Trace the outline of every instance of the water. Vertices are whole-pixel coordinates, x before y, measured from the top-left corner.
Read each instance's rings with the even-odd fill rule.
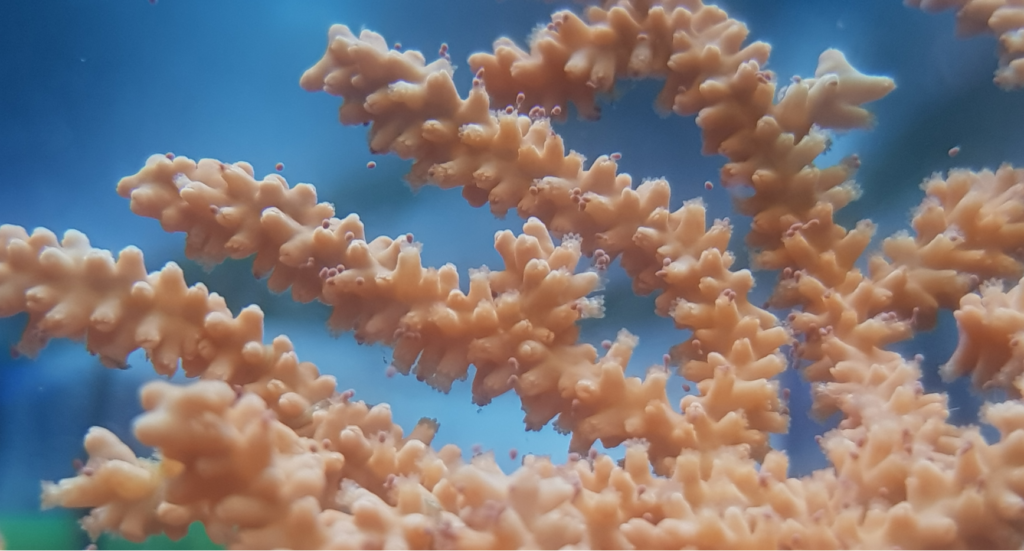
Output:
[[[410,428],[423,414],[438,418],[442,426],[435,443],[494,450],[503,468],[514,468],[508,449],[565,459],[568,439],[548,427],[534,434],[522,431],[518,399],[508,394],[481,409],[471,403],[466,382],[444,396],[409,377],[387,378],[388,349],[357,346],[349,335],[333,339],[322,326],[328,311],[320,305],[297,305],[248,276],[249,262],[230,262],[209,272],[183,257],[183,236],[163,233],[156,221],[134,216],[113,188],[119,178],[137,172],[151,153],[165,153],[253,163],[258,176],[273,172],[279,162],[288,181],[315,183],[322,200],[334,202],[340,215],[357,211],[373,236],[412,232],[424,245],[424,265],[456,264],[464,281],[469,268],[500,263],[490,238],[496,230],[522,228],[518,218],[494,219],[486,209],[470,209],[457,192],[428,187],[414,194],[401,179],[410,164],[390,156],[371,156],[362,130],[336,124],[337,98],[301,91],[298,76],[322,55],[330,23],[373,29],[406,48],[433,53],[445,42],[457,68],[455,80],[465,93],[472,77],[464,60],[472,52],[490,49],[491,40],[505,34],[520,42],[560,4],[534,1],[453,0],[442,2],[379,0],[374,3],[164,0],[155,4],[141,0],[92,2],[61,0],[46,3],[7,1],[0,8],[0,223],[86,232],[95,246],[115,251],[132,244],[144,249],[150,271],[174,260],[184,267],[189,284],[201,281],[226,298],[233,312],[255,302],[267,312],[267,336],[288,333],[303,359],[312,360],[367,402],[391,401],[396,421]],[[992,86],[995,40],[989,37],[958,40],[950,14],[928,15],[886,0],[768,3],[755,0],[732,0],[719,4],[750,27],[752,38],[772,43],[771,69],[782,78],[812,73],[820,51],[839,47],[861,71],[894,77],[898,90],[870,107],[879,120],[875,129],[838,136],[828,163],[856,151],[863,163],[857,177],[865,196],[838,216],[846,227],[867,216],[878,224],[880,238],[906,226],[910,209],[920,201],[919,183],[931,173],[957,166],[979,168],[1024,162],[1024,96]],[[82,456],[81,437],[90,425],[103,425],[131,443],[131,420],[140,412],[135,389],[155,376],[141,353],[132,355],[128,372],[105,370],[76,343],[55,342],[35,361],[0,357],[0,532],[32,519],[69,519],[64,512],[38,513],[38,482],[72,475],[71,459]],[[657,84],[626,82],[598,125],[573,118],[558,127],[568,146],[590,157],[621,151],[621,169],[639,179],[665,176],[673,186],[673,208],[698,195],[709,205],[709,218],[730,215],[730,199],[720,186],[705,191],[703,182],[715,180],[723,158],[699,156],[700,135],[691,118],[659,117],[650,107]],[[625,326],[642,339],[628,371],[639,376],[685,335],[654,314],[652,297],[633,298],[626,278],[616,266],[605,289],[608,317],[583,323],[583,339],[596,344]],[[792,372],[782,382],[793,390],[793,432],[773,442],[793,454],[793,475],[825,465],[812,437],[828,429],[807,418],[806,386]],[[905,350],[926,353],[926,386],[939,388],[934,372],[955,346],[955,325],[947,312],[937,330],[903,346]],[[961,382],[951,387],[955,422],[971,422],[981,400]],[[26,319],[0,319],[0,344],[15,344]],[[732,242],[742,266],[747,260],[741,241],[748,222],[733,215],[737,230]],[[762,273],[756,296],[765,297],[774,277]],[[60,542],[84,545],[81,535]],[[672,384],[675,399],[683,394],[679,384]]]

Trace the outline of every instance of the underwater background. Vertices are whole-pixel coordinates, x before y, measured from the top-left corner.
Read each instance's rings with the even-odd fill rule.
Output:
[[[153,152],[251,162],[259,178],[281,164],[289,183],[309,182],[343,215],[358,212],[371,235],[413,234],[423,245],[424,265],[456,264],[465,285],[469,268],[501,265],[491,237],[499,229],[521,230],[519,218],[495,219],[487,209],[469,208],[458,192],[428,187],[414,193],[402,180],[410,162],[369,154],[364,129],[343,127],[337,123],[338,97],[301,91],[298,76],[322,56],[330,23],[371,29],[433,59],[442,43],[448,44],[460,90],[467,91],[472,77],[464,60],[504,34],[520,43],[557,8],[581,9],[579,4],[533,0],[302,0],[4,0],[0,2],[0,223],[86,232],[96,247],[117,251],[131,244],[143,249],[150,272],[173,260],[183,267],[189,284],[201,281],[225,298],[234,313],[254,302],[267,312],[267,341],[282,332],[292,338],[301,359],[312,361],[367,403],[390,402],[396,421],[409,429],[422,416],[436,417],[442,425],[434,444],[455,443],[467,453],[476,444],[493,451],[506,471],[514,468],[508,449],[565,459],[568,438],[549,428],[530,434],[523,429],[518,399],[511,392],[482,409],[471,403],[468,382],[457,383],[447,397],[410,377],[386,377],[389,349],[356,345],[350,335],[332,337],[324,326],[328,308],[273,295],[251,275],[251,261],[231,261],[210,271],[184,258],[184,235],[163,233],[156,221],[135,216],[113,189],[120,178],[137,172]],[[879,224],[876,241],[906,227],[925,176],[954,167],[995,168],[1004,162],[1024,164],[1024,92],[1004,92],[990,82],[996,65],[994,37],[956,39],[952,14],[931,15],[904,7],[899,0],[724,0],[716,3],[750,27],[751,37],[774,46],[769,66],[781,80],[812,73],[822,50],[838,47],[860,71],[894,77],[897,91],[869,107],[879,119],[874,130],[840,135],[825,161],[830,164],[853,152],[860,154],[863,197],[836,216],[845,227],[867,217]],[[104,368],[77,343],[56,340],[35,360],[0,354],[0,530],[10,548],[81,548],[89,543],[72,510],[39,512],[39,483],[73,475],[72,459],[85,457],[80,443],[89,426],[105,426],[130,443],[132,419],[140,413],[137,387],[156,376],[141,353],[132,355],[127,372]],[[704,181],[715,181],[724,158],[700,156],[700,135],[691,118],[660,116],[651,108],[658,82],[620,83],[617,96],[606,101],[600,123],[570,119],[557,127],[567,145],[590,158],[621,151],[620,168],[638,181],[665,176],[673,186],[673,209],[689,198],[704,197],[711,217],[731,217],[735,229],[732,242],[740,267],[747,265],[743,239],[750,221],[732,213],[729,196],[720,186],[705,191]],[[653,313],[653,297],[635,297],[617,263],[608,273],[605,319],[583,321],[583,340],[596,344],[626,327],[641,338],[629,372],[640,375],[687,335]],[[791,454],[793,476],[827,465],[813,439],[831,426],[808,418],[809,393],[794,369],[781,378],[791,390],[792,432],[772,440]],[[938,328],[899,348],[925,354],[926,387],[941,388],[936,369],[955,348],[956,332],[951,314],[944,311]],[[973,423],[983,398],[960,381],[948,387],[954,422]],[[25,318],[0,319],[0,346],[17,343]],[[149,546],[208,547],[199,530],[182,542],[150,541]],[[775,281],[775,274],[761,273],[753,302],[761,302]],[[120,539],[103,537],[100,548],[133,547]],[[676,401],[683,394],[681,377],[671,384]],[[959,145],[955,159],[946,152]]]

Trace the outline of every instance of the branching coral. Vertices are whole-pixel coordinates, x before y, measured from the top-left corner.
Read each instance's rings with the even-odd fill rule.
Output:
[[[833,216],[860,193],[851,179],[860,161],[854,156],[826,168],[815,163],[829,145],[828,131],[869,127],[873,119],[864,106],[893,92],[893,80],[862,74],[834,49],[822,53],[814,75],[778,88],[765,42],[746,44],[747,28],[720,9],[694,0],[622,0],[576,14],[561,11],[534,34],[527,50],[504,38],[469,61],[477,76],[465,99],[456,91],[446,51],[429,64],[420,52],[392,49],[379,34],[333,26],[324,57],[301,77],[301,87],[342,97],[341,123],[369,125],[370,150],[413,160],[409,183],[459,189],[471,205],[526,218],[522,233],[500,232],[494,238],[504,269],[475,269],[464,292],[455,266],[425,267],[414,235],[371,238],[355,213],[339,219],[308,183],[292,187],[278,174],[256,179],[252,165],[157,155],[116,187],[136,214],[157,219],[166,231],[186,233],[186,255],[210,267],[228,258],[253,258],[255,275],[300,302],[318,300],[331,306],[330,329],[394,348],[393,368],[446,392],[473,368],[473,401],[481,406],[510,391],[522,401],[527,430],[553,424],[572,436],[566,465],[530,455],[509,475],[484,453],[465,463],[457,447],[431,448],[437,424],[426,418],[406,436],[383,403],[369,408],[297,355],[286,336],[264,343],[263,315],[255,305],[235,314],[201,283],[189,288],[176,264],[148,274],[140,251],[130,247],[117,256],[92,247],[82,233],[0,227],[0,316],[29,313],[19,352],[34,356],[52,337],[80,340],[109,366],[122,366],[131,351],[143,348],[159,374],[201,378],[185,387],[157,381],[144,387],[136,437],[160,452],[152,459],[138,458],[113,433],[96,427],[85,438],[89,459],[76,476],[44,485],[43,505],[91,508],[83,524],[92,536],[111,530],[136,541],[161,532],[176,538],[198,520],[214,539],[238,547],[361,548],[1018,547],[1024,543],[1024,404],[1015,399],[987,406],[985,416],[1001,435],[988,443],[977,428],[952,425],[944,395],[923,391],[919,359],[907,360],[887,347],[935,324],[939,309],[955,310],[962,341],[943,374],[971,374],[977,385],[1023,393],[1021,283],[1007,291],[992,279],[1021,278],[1024,172],[1006,166],[995,172],[955,172],[928,181],[909,233],[889,237],[864,273],[856,267],[875,230],[866,220],[847,230]],[[554,126],[573,107],[586,118],[599,116],[598,98],[623,78],[663,79],[656,107],[697,118],[706,152],[726,157],[721,183],[736,192],[736,208],[753,219],[748,239],[756,268],[780,271],[778,286],[764,307],[751,303],[752,273],[733,267],[728,220],[710,223],[699,198],[670,211],[670,186],[663,179],[634,184],[609,155],[589,163],[566,147]],[[656,311],[692,334],[666,356],[697,389],[674,408],[667,395],[668,365],[634,378],[624,372],[638,339],[625,330],[599,350],[579,340],[578,320],[603,315],[597,274],[617,258],[640,294],[657,293]],[[775,378],[793,362],[815,385],[815,412],[841,414],[842,422],[820,440],[832,467],[790,478],[786,455],[769,447],[769,434],[786,432],[790,413]],[[1003,78],[1018,68],[1006,6],[988,14],[990,28],[1003,34]],[[627,448],[621,464],[591,449],[596,442]],[[769,309],[793,309],[782,322]]]
[[[946,10],[956,10],[957,32],[965,37],[986,33],[998,36],[999,69],[995,72],[994,82],[1005,89],[1015,89],[1024,86],[1024,5],[1015,0],[905,0],[905,4],[931,12]]]

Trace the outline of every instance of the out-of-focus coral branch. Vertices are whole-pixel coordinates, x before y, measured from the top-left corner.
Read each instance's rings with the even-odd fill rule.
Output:
[[[955,313],[960,333],[957,349],[942,370],[944,377],[952,379],[969,373],[977,386],[1006,388],[1020,396],[1024,391],[1024,351],[1021,340],[1024,336],[1024,282],[1019,282],[1007,291],[1000,282],[994,281],[982,285],[979,293],[966,294],[961,300],[960,307]]]
[[[463,465],[457,448],[449,446],[436,453],[417,441],[396,442],[390,429],[375,427],[367,415],[352,417],[350,409],[366,411],[364,405],[341,401],[315,414],[316,434],[303,439],[272,418],[261,399],[251,394],[238,395],[225,383],[205,381],[182,388],[153,382],[141,392],[146,413],[135,424],[139,440],[160,450],[159,462],[137,459],[111,433],[96,428],[86,439],[90,459],[77,476],[45,487],[46,504],[94,508],[85,525],[91,530],[115,529],[136,540],[153,533],[179,534],[191,521],[201,520],[214,539],[245,547],[273,548],[460,547],[624,547],[658,539],[653,523],[672,518],[678,528],[665,533],[682,544],[719,540],[773,545],[780,534],[766,525],[760,530],[742,529],[745,519],[763,515],[778,519],[782,513],[794,520],[782,535],[798,533],[812,541],[835,544],[824,526],[805,526],[813,510],[827,505],[828,479],[785,485],[786,462],[782,455],[773,452],[759,471],[757,465],[735,449],[707,457],[691,451],[675,460],[672,479],[651,476],[644,447],[631,445],[621,468],[605,455],[573,460],[557,466],[542,458],[525,457],[523,467],[510,475],[502,474],[488,454]],[[373,459],[354,467],[363,449],[372,450]],[[746,511],[734,507],[750,500],[759,505]],[[367,475],[384,483],[366,484]]]
[[[139,441],[160,450],[157,460],[139,459],[108,430],[93,428],[85,439],[89,459],[75,477],[43,485],[43,505],[93,509],[82,523],[94,538],[104,531],[115,531],[134,542],[159,533],[181,538],[192,522],[201,521],[214,541],[264,548],[322,548],[327,545],[319,531],[308,523],[308,509],[338,508],[337,496],[343,481],[384,495],[396,476],[414,475],[436,480],[444,469],[437,457],[458,457],[458,450],[444,450],[439,456],[428,449],[431,434],[415,432],[407,439],[392,421],[387,404],[370,408],[344,394],[318,405],[311,419],[313,430],[304,438],[279,421],[260,396],[246,392],[240,394],[222,381],[202,381],[182,388],[161,381],[147,384],[140,395],[146,412],[134,425]],[[421,461],[427,452],[436,461],[432,466]],[[358,527],[359,514],[345,517]]]
[[[76,477],[45,486],[44,498],[49,505],[94,507],[85,524],[92,531],[115,529],[136,540],[153,533],[180,534],[191,521],[201,520],[215,540],[246,548],[355,548],[382,547],[561,548],[569,545],[588,548],[713,548],[987,547],[1019,544],[1024,503],[1015,481],[1023,471],[1024,411],[1018,402],[990,407],[986,416],[1003,433],[999,444],[988,445],[975,428],[962,429],[946,424],[944,398],[907,387],[920,373],[898,360],[886,377],[857,368],[849,372],[874,378],[875,391],[852,379],[831,389],[847,398],[851,421],[825,437],[824,445],[836,467],[801,478],[787,478],[785,455],[771,451],[758,466],[743,450],[724,446],[715,455],[686,451],[673,460],[668,478],[650,474],[645,446],[630,445],[620,467],[605,455],[571,459],[565,466],[528,455],[517,471],[505,476],[486,453],[465,464],[453,445],[436,452],[417,440],[396,440],[386,410],[341,400],[315,414],[316,434],[303,439],[274,419],[259,396],[237,394],[227,384],[207,380],[182,388],[152,382],[141,393],[146,412],[135,425],[140,440],[161,450],[159,462],[137,459],[110,432],[94,429],[85,441],[91,458]]]
[[[951,9],[956,11],[957,33],[963,36],[971,36],[986,33],[996,36],[998,40],[999,67],[993,79],[996,84],[1007,90],[1024,87],[1024,6],[1018,0],[904,0],[904,4],[930,12],[937,12]]]

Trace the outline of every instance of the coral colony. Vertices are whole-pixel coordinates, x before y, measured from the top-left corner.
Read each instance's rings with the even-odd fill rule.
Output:
[[[436,426],[427,420],[405,432],[392,422],[388,405],[366,406],[298,356],[287,336],[264,342],[262,311],[253,305],[235,314],[201,283],[188,288],[176,264],[148,274],[140,250],[99,251],[80,233],[0,227],[0,315],[29,314],[18,352],[34,356],[52,338],[74,338],[112,367],[141,347],[159,374],[185,373],[200,380],[182,386],[160,381],[144,385],[135,437],[159,451],[153,458],[138,458],[108,430],[93,427],[84,439],[89,458],[74,477],[43,485],[43,506],[92,509],[81,523],[93,538],[106,530],[136,541],[157,533],[179,538],[196,521],[218,542],[244,548],[667,548],[1020,547],[1024,542],[1024,403],[1015,398],[985,406],[982,418],[999,431],[991,443],[975,428],[949,424],[946,395],[922,390],[919,360],[885,350],[934,324],[939,308],[955,311],[960,343],[943,372],[1018,397],[1024,390],[1024,289],[1015,283],[1024,273],[1016,253],[1024,244],[1024,170],[957,171],[928,180],[910,232],[890,237],[862,271],[855,267],[874,233],[868,220],[849,230],[834,222],[834,213],[856,197],[856,157],[825,168],[813,162],[828,147],[828,131],[866,127],[872,117],[862,106],[893,91],[893,81],[857,72],[835,49],[822,53],[814,75],[778,86],[764,42],[748,42],[746,26],[699,0],[619,0],[577,15],[563,10],[535,33],[526,51],[505,38],[468,61],[477,78],[464,99],[455,89],[447,51],[428,64],[419,52],[392,47],[378,34],[333,25],[324,57],[301,77],[301,87],[342,97],[340,123],[369,126],[369,148],[413,161],[409,183],[460,189],[468,203],[525,218],[522,233],[498,232],[494,241],[505,267],[473,270],[465,294],[454,266],[424,267],[414,237],[369,237],[356,214],[338,217],[308,183],[291,187],[275,172],[257,181],[250,164],[157,155],[116,187],[135,212],[187,237],[187,255],[204,263],[254,256],[254,273],[299,302],[320,300],[333,308],[329,327],[394,349],[393,369],[443,390],[472,373],[472,398],[480,405],[511,391],[520,398],[529,431],[551,423],[572,437],[568,463],[527,455],[515,472],[503,473],[488,453],[464,461],[458,447],[432,445]],[[572,104],[583,117],[597,117],[597,99],[625,77],[663,80],[657,108],[697,119],[705,153],[725,156],[720,183],[736,192],[736,209],[754,220],[746,240],[757,268],[781,274],[764,309],[747,300],[754,280],[749,270],[732,270],[728,222],[708,223],[699,198],[669,211],[670,187],[663,179],[635,184],[608,155],[587,164],[554,131]],[[666,398],[667,370],[652,369],[643,379],[623,374],[637,339],[624,329],[600,350],[578,341],[578,319],[602,315],[596,272],[618,260],[640,294],[657,294],[657,310],[690,335],[668,355],[695,389],[676,406]],[[842,423],[819,440],[831,467],[790,479],[785,454],[768,446],[768,435],[787,431],[789,413],[775,377],[793,364],[813,383],[816,413],[840,413]],[[998,84],[1011,89],[1024,83],[1024,6],[1013,0],[915,0],[922,10],[957,9],[962,30],[999,35]],[[591,450],[596,442],[627,446],[621,463]],[[586,256],[596,269],[576,269]]]

